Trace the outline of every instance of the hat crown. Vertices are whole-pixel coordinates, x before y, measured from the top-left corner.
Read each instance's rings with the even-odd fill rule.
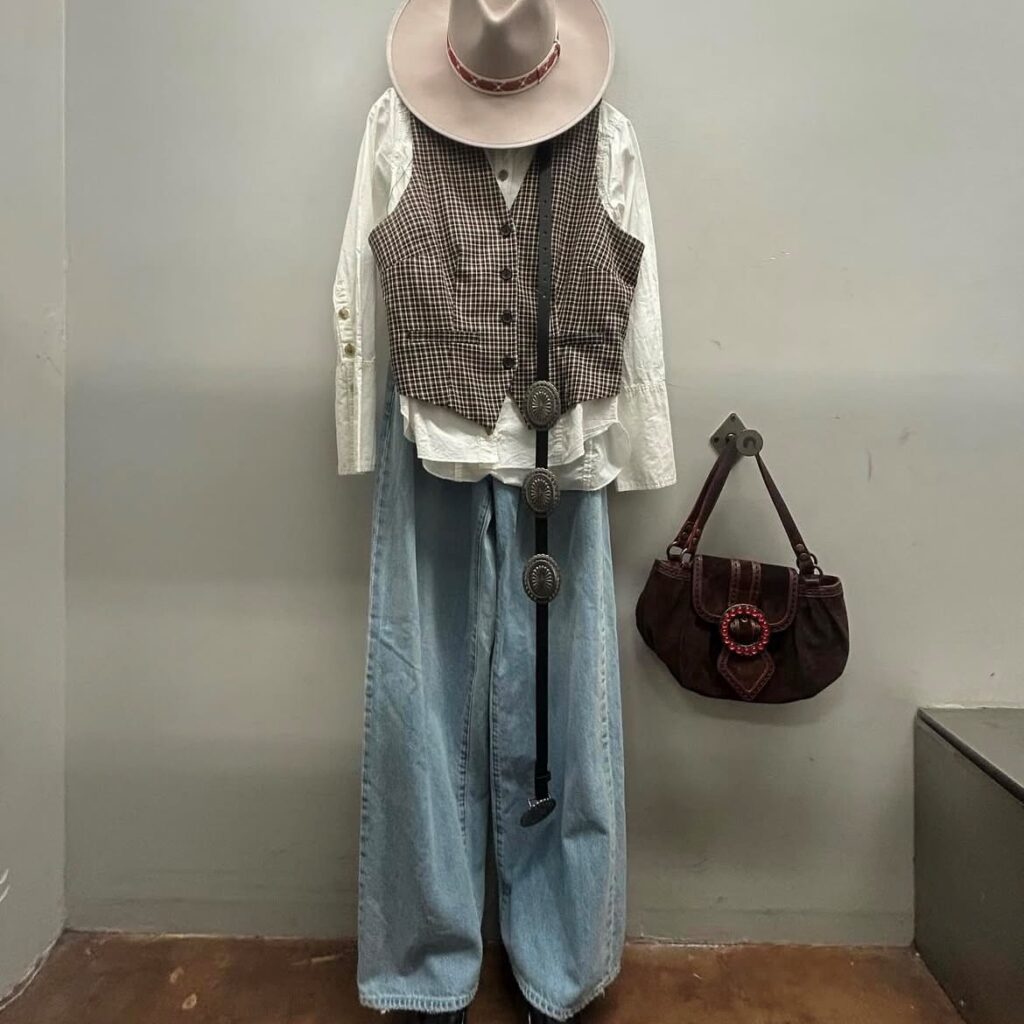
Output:
[[[460,62],[477,74],[496,79],[514,78],[534,70],[550,51],[555,39],[557,23],[554,0],[450,0],[448,28],[448,39]]]

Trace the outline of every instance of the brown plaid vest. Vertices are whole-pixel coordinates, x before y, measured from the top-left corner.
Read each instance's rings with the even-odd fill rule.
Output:
[[[369,243],[376,260],[387,311],[390,359],[398,392],[447,407],[492,431],[506,394],[512,397],[526,423],[525,394],[535,375],[536,330],[537,189],[535,165],[531,165],[512,206],[508,210],[484,150],[449,140],[409,114],[413,137],[412,175],[396,207],[369,232]],[[617,226],[603,206],[595,174],[599,106],[586,117],[554,140],[552,159],[553,193],[553,296],[550,326],[550,378],[558,389],[562,413],[581,401],[616,395],[621,387],[623,342],[644,244]]]

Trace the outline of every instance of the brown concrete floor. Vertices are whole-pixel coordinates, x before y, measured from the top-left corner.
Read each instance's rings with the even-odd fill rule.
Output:
[[[355,989],[355,947],[350,943],[319,941],[124,936],[66,933],[34,981],[0,1015],[0,1024],[283,1024],[371,1024],[382,1017],[358,1006]],[[960,1019],[918,957],[908,949],[772,946],[686,947],[630,945],[620,977],[585,1013],[586,1024],[959,1024]],[[470,1013],[470,1024],[510,1024],[524,1020],[500,949],[491,949],[486,957],[480,991]]]

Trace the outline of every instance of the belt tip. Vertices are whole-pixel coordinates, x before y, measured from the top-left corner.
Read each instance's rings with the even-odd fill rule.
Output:
[[[538,799],[532,799],[527,809],[520,818],[520,824],[525,827],[529,827],[538,824],[552,813],[556,805],[554,798],[548,796]]]

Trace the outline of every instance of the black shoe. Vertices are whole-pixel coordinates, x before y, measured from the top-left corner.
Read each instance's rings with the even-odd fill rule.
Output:
[[[527,1013],[527,1024],[578,1024],[581,1020],[580,1016],[573,1016],[565,1021],[559,1022],[554,1018],[550,1017],[529,1006]]]
[[[464,1009],[451,1013],[441,1013],[437,1014],[419,1013],[415,1017],[416,1024],[466,1024],[467,1020],[467,1011]]]

